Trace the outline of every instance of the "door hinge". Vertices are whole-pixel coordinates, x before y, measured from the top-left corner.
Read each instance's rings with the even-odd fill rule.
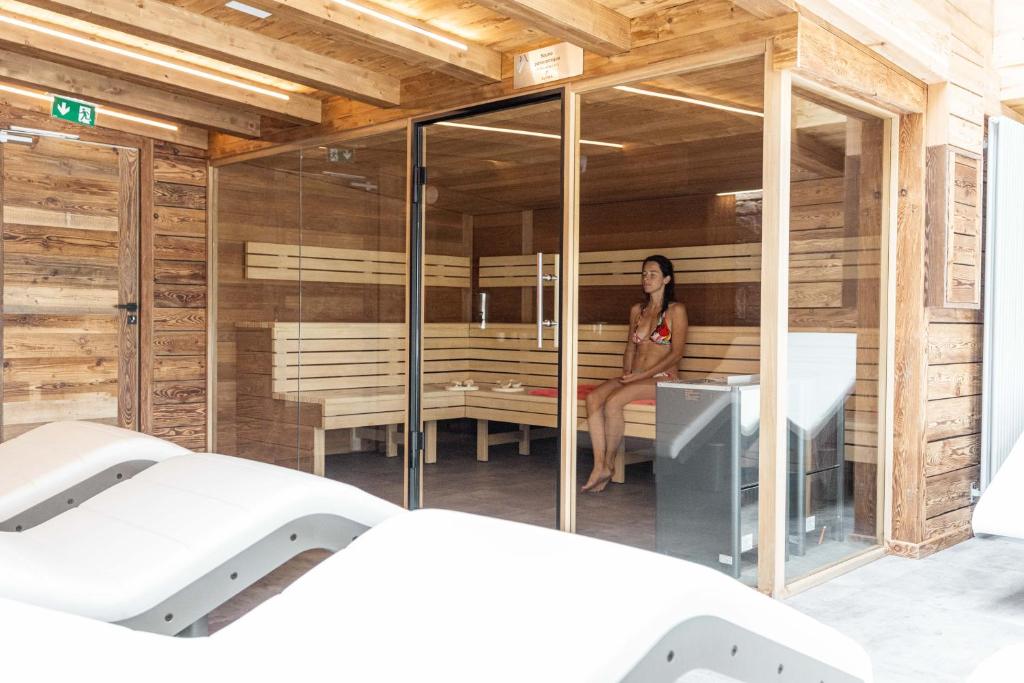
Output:
[[[422,196],[422,191],[427,182],[428,175],[426,166],[413,166],[413,203],[419,203]]]

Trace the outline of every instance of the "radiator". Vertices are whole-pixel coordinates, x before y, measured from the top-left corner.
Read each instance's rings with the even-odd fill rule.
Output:
[[[983,489],[1009,454],[1010,449],[1024,430],[1024,352],[1021,342],[1024,337],[1024,216],[1024,125],[1002,117],[995,117],[989,120],[988,156],[988,184],[986,200],[984,299],[984,330],[981,480]]]

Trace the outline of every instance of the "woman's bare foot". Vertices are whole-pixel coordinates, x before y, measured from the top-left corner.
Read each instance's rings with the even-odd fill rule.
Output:
[[[612,476],[612,469],[603,467],[596,467],[592,472],[586,484],[581,489],[582,492],[600,492],[606,487]]]
[[[598,493],[603,491],[611,481],[613,473],[611,469],[608,469],[598,480],[590,490],[593,493]]]

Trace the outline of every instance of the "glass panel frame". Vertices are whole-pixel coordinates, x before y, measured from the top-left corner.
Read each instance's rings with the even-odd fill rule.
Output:
[[[424,383],[423,371],[425,276],[426,211],[428,202],[426,190],[430,165],[425,136],[426,130],[431,125],[548,102],[559,102],[562,111],[561,140],[561,155],[563,166],[560,200],[564,216],[567,198],[564,169],[566,154],[566,99],[564,89],[559,88],[505,99],[412,120],[410,124],[410,144],[409,261],[408,331],[409,347],[408,365],[409,371],[406,442],[408,455],[406,472],[408,509],[418,509],[424,504],[425,429],[422,398]],[[555,528],[566,530],[564,469],[565,430],[556,426],[559,431],[560,466],[555,495]],[[567,325],[563,308],[561,322],[557,327],[557,348],[556,389],[560,398],[564,393],[563,376]],[[560,307],[564,301],[566,270],[564,235],[563,230],[559,262],[561,266],[554,294]],[[555,424],[564,425],[564,401],[559,398]]]

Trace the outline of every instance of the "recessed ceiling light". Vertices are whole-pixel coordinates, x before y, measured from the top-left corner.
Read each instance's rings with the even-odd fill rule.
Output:
[[[629,86],[615,86],[615,89],[633,94],[643,95],[678,101],[735,113],[764,118],[764,114],[759,111],[730,106],[693,98],[654,91],[641,89]]]
[[[561,136],[557,134],[515,129],[468,124],[446,121],[435,124],[442,126],[501,133],[560,140]],[[625,148],[623,144],[598,141],[594,141],[581,139],[579,144],[608,147],[619,149]]]
[[[231,0],[225,4],[225,6],[234,10],[251,15],[260,19],[265,19],[271,16],[271,12],[251,6],[236,0]]]

